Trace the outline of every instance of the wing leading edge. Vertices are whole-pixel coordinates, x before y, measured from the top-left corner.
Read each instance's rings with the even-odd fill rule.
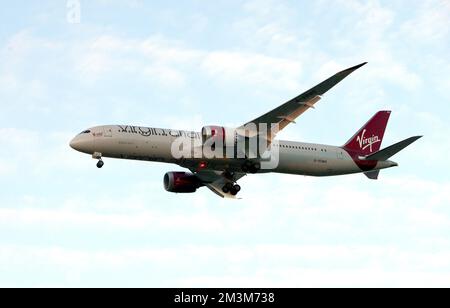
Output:
[[[245,125],[253,123],[257,125],[262,123],[269,124],[279,124],[279,130],[281,130],[291,123],[295,123],[295,119],[305,112],[307,110],[314,107],[315,104],[320,100],[322,95],[323,95],[357,69],[367,64],[367,62],[363,63],[342,71],[329,78],[311,89],[296,97],[284,104],[254,120]]]

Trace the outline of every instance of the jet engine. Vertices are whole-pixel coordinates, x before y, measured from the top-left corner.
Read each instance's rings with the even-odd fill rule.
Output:
[[[166,191],[176,193],[192,193],[196,192],[199,187],[203,186],[203,185],[196,176],[190,173],[182,172],[167,172],[164,177],[164,187]]]

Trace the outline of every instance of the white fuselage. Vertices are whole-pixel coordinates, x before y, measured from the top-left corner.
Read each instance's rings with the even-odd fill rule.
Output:
[[[74,138],[71,143],[72,148],[94,156],[160,162],[177,164],[183,166],[184,159],[176,159],[172,154],[172,144],[178,138],[186,138],[197,144],[201,143],[201,134],[197,132],[192,132],[176,130],[130,126],[98,126],[90,129]],[[287,141],[280,141],[272,146],[279,146],[279,161],[278,166],[272,169],[260,170],[259,173],[265,173],[269,172],[304,175],[317,176],[329,176],[364,172],[344,149],[334,146]],[[212,159],[206,161],[218,171],[240,163],[239,159],[231,158],[229,159]],[[379,161],[372,170],[378,170],[395,166],[395,163],[388,161]],[[198,161],[205,161],[203,157]]]

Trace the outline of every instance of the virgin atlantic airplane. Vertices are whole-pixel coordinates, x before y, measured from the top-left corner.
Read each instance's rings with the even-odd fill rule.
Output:
[[[205,186],[223,198],[235,198],[242,188],[236,182],[247,174],[278,173],[312,176],[330,176],[363,173],[370,179],[377,180],[380,170],[397,166],[398,164],[388,159],[423,136],[412,137],[381,150],[381,145],[391,111],[378,111],[344,146],[336,146],[280,140],[276,140],[276,134],[317,103],[323,95],[353,72],[368,63],[363,64],[341,71],[313,88],[271,111],[240,127],[232,128],[217,126],[206,126],[199,132],[122,125],[100,126],[86,129],[69,143],[73,149],[90,155],[98,161],[97,168],[103,168],[103,157],[159,162],[176,164],[191,171],[171,172],[165,174],[163,182],[166,190],[175,193],[193,193]]]

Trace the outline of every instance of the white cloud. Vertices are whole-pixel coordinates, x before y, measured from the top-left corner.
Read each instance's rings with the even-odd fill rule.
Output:
[[[16,227],[27,227],[46,226],[53,228],[95,229],[112,230],[123,229],[129,231],[136,230],[134,231],[153,229],[160,231],[164,230],[169,231],[190,229],[192,231],[205,232],[222,229],[220,220],[216,217],[211,216],[204,212],[198,212],[191,215],[179,214],[173,215],[170,220],[166,219],[165,215],[159,211],[144,210],[129,214],[101,214],[91,211],[81,211],[74,209],[67,209],[63,208],[59,210],[51,209],[28,208],[18,209],[6,209],[0,209],[0,220],[3,226],[7,226],[13,221]],[[114,202],[113,200],[99,200],[93,208],[97,210],[103,209],[112,210]],[[130,198],[130,203],[133,207],[127,207],[127,211],[133,211],[133,208],[139,205],[143,208],[145,204],[144,200]],[[85,207],[85,204],[79,204],[79,202],[66,201],[67,206]],[[128,204],[124,201],[121,201],[121,205]]]
[[[200,114],[191,114],[183,116],[177,115],[167,115],[163,120],[165,127],[171,127],[176,129],[181,128],[186,129],[184,130],[200,131],[201,127],[205,122],[203,116]],[[186,103],[189,104],[189,102]]]
[[[60,42],[47,39],[42,37],[38,37],[34,36],[31,30],[23,30],[11,36],[2,49],[3,56],[7,57],[8,61],[6,64],[19,62],[23,60],[28,56],[39,50],[54,50],[61,49],[62,46]]]
[[[137,41],[137,45],[147,57],[154,59],[159,63],[176,63],[180,64],[194,62],[198,60],[198,58],[203,56],[204,51],[197,49],[193,49],[185,46],[180,42],[168,39],[162,36],[155,36],[146,39]]]
[[[449,35],[450,27],[450,2],[443,0],[438,1],[422,1],[420,7],[417,11],[417,15],[403,23],[401,30],[403,35],[406,35],[417,44],[432,43],[439,43],[439,40],[444,46],[447,42],[443,39]]]
[[[378,51],[374,51],[368,55],[371,61],[367,74],[368,78],[372,81],[387,81],[392,84],[396,84],[403,87],[405,89],[411,91],[417,91],[423,83],[421,77],[416,73],[412,72],[403,64],[392,57],[387,50],[383,51],[381,47]]]
[[[91,53],[84,55],[78,59],[78,61],[76,69],[80,74],[89,78],[94,78],[98,76],[107,73],[113,69],[112,64],[112,60],[106,54],[98,53]]]
[[[185,75],[181,72],[173,67],[162,65],[157,65],[153,66],[150,66],[145,69],[144,74],[154,81],[159,82],[168,87],[174,86],[175,87],[180,87],[185,85],[186,79]]]
[[[368,61],[369,65],[365,67],[366,73],[362,78],[372,85],[387,82],[400,86],[409,91],[417,91],[422,86],[423,81],[420,75],[406,61],[406,59],[400,58],[397,51],[399,42],[402,37],[397,37],[397,32],[392,29],[394,22],[397,18],[396,13],[385,5],[381,5],[379,1],[366,1],[353,0],[349,1],[339,1],[340,5],[353,14],[343,15],[343,20],[352,25],[351,35],[338,30],[334,31],[333,44],[337,46],[347,53],[344,58],[348,58],[357,56],[361,61]],[[322,5],[323,9],[328,4],[324,2]],[[332,63],[337,60],[331,59]]]
[[[391,10],[381,5],[379,1],[373,0],[369,1],[349,0],[341,0],[343,1],[338,1],[339,5],[344,7],[352,12],[352,17],[356,15],[358,21],[354,26],[353,31],[357,31],[373,37],[370,39],[380,38],[392,24],[396,14]]]
[[[29,175],[47,175],[62,168],[66,170],[84,170],[89,167],[80,155],[70,149],[69,142],[74,136],[73,132],[60,132],[56,131],[48,133],[25,129],[9,128],[0,128],[0,142],[10,151],[1,153],[0,159],[6,167],[4,170],[14,170],[18,172],[26,171]]]
[[[130,267],[137,268],[147,267],[154,271],[156,267],[165,271],[173,267],[195,270],[198,274],[190,275],[180,270],[175,279],[147,277],[146,281],[141,281],[137,276],[131,284],[157,286],[168,284],[177,287],[320,287],[378,287],[382,286],[401,287],[446,286],[450,283],[449,264],[450,250],[443,251],[438,255],[417,252],[376,245],[369,246],[303,245],[255,245],[247,246],[233,245],[226,247],[200,245],[194,246],[183,246],[168,248],[146,248],[111,251],[96,250],[90,251],[71,250],[55,247],[31,249],[26,247],[16,246],[2,247],[0,251],[0,261],[20,265],[33,260],[33,264],[43,267],[51,266],[66,274],[66,280],[59,285],[71,285],[70,277],[75,271],[82,282],[84,275],[92,275],[97,270],[106,270],[111,273],[119,272]],[[206,273],[200,269],[204,266],[218,266],[214,273]],[[325,264],[341,264],[326,270]],[[258,271],[252,270],[257,259]],[[167,277],[173,276],[173,272],[167,271]]]
[[[6,74],[0,75],[0,91],[4,92],[11,91],[18,88],[19,83],[17,79],[13,74],[9,73],[10,74]]]
[[[31,148],[36,146],[38,142],[37,133],[32,131],[22,129],[14,128],[0,128],[0,142],[4,145],[12,148],[12,152],[23,151],[27,148]]]
[[[239,80],[249,84],[268,87],[273,87],[281,89],[296,90],[299,88],[298,80],[301,73],[301,65],[299,62],[280,58],[279,59],[262,55],[238,52],[212,52],[206,56],[202,64],[207,73],[216,78],[228,81],[234,81]]]
[[[6,176],[13,175],[16,168],[16,167],[15,163],[10,162],[3,159],[0,159],[0,176]]]
[[[293,90],[298,90],[298,80],[301,73],[301,65],[298,61],[268,56],[263,54],[241,51],[210,51],[199,49],[194,49],[184,46],[179,42],[169,40],[161,36],[156,36],[144,39],[126,39],[115,36],[102,36],[86,42],[77,43],[83,47],[75,47],[77,51],[74,56],[75,70],[83,80],[96,81],[108,75],[124,73],[137,75],[149,79],[153,82],[159,82],[163,85],[178,87],[185,85],[187,77],[187,70],[195,70],[212,78],[219,81],[238,81],[251,85]],[[83,54],[78,50],[84,50]]]

